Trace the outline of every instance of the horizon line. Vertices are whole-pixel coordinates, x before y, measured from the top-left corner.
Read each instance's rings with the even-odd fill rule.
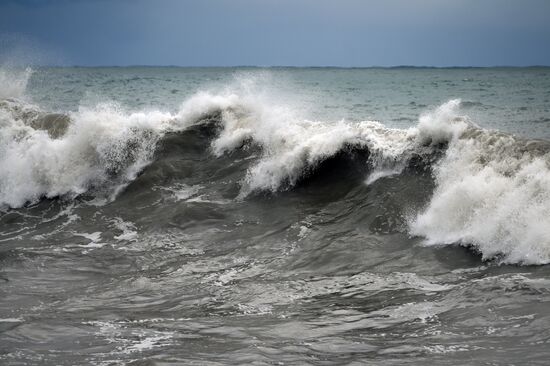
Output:
[[[81,65],[77,64],[71,65],[57,65],[53,64],[49,65],[32,65],[32,64],[17,66],[19,65],[9,65],[9,62],[7,66],[18,67],[29,67],[66,68],[135,68],[140,67],[145,68],[149,67],[184,68],[248,68],[267,69],[271,68],[276,69],[291,68],[302,69],[306,68],[313,69],[400,69],[404,68],[425,69],[477,69],[500,68],[549,68],[550,65],[537,64],[531,65],[495,65],[487,66],[465,65],[438,66],[430,65],[400,65],[382,66],[378,65],[362,66],[311,65],[295,66],[297,65],[202,65],[180,65],[168,64],[164,65],[160,64],[138,64],[116,65],[109,65],[105,64],[99,65]],[[4,66],[0,63],[0,67]]]

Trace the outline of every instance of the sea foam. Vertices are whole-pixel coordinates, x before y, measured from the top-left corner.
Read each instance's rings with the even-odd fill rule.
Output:
[[[501,262],[510,263],[539,264],[550,262],[550,153],[547,142],[539,141],[527,141],[499,132],[480,129],[464,129],[451,136],[445,155],[434,167],[434,177],[436,181],[436,189],[427,207],[410,222],[411,234],[426,237],[426,244],[448,244],[457,243],[474,246],[485,259],[499,257]],[[425,116],[425,123],[443,124],[437,113]],[[458,104],[450,107],[457,112]]]

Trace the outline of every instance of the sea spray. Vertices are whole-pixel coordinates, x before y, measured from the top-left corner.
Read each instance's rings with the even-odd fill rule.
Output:
[[[0,100],[11,98],[20,98],[25,95],[25,91],[27,87],[28,82],[33,72],[32,68],[27,68],[23,69],[11,67],[4,67],[0,66]]]

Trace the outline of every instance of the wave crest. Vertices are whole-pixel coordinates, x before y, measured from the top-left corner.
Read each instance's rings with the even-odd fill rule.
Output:
[[[454,244],[473,245],[487,259],[498,257],[501,262],[510,263],[541,264],[550,262],[550,155],[547,143],[523,141],[512,136],[485,130],[478,130],[471,134],[452,140],[444,156],[433,169],[436,182],[436,189],[428,206],[415,218],[410,222],[411,233],[425,237],[427,244]]]
[[[382,177],[398,176],[412,162],[423,160],[430,164],[435,183],[435,190],[426,207],[409,218],[409,230],[412,235],[424,237],[427,244],[459,244],[473,246],[487,259],[498,258],[501,262],[531,264],[550,263],[550,143],[543,141],[526,141],[507,134],[481,129],[460,113],[460,100],[452,100],[421,116],[417,126],[406,129],[391,129],[376,121],[353,122],[341,121],[332,122],[312,121],[298,117],[291,109],[275,105],[256,95],[228,93],[222,94],[199,93],[184,102],[177,113],[155,111],[127,112],[115,104],[103,104],[64,115],[48,114],[27,103],[0,100],[0,206],[19,207],[42,198],[62,196],[73,197],[90,192],[112,198],[154,159],[157,145],[166,135],[189,129],[198,123],[215,126],[215,133],[208,136],[212,157],[220,157],[248,145],[254,145],[259,155],[248,168],[241,182],[240,199],[256,191],[274,192],[291,188],[323,163],[349,150],[367,152],[356,155],[369,169],[364,183],[373,184]]]

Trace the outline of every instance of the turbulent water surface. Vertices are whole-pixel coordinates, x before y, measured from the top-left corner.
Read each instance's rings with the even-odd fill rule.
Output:
[[[0,364],[18,365],[133,364],[259,365],[424,364],[547,364],[550,350],[550,68],[505,69],[300,69],[48,68],[29,70],[2,68],[0,72]]]

